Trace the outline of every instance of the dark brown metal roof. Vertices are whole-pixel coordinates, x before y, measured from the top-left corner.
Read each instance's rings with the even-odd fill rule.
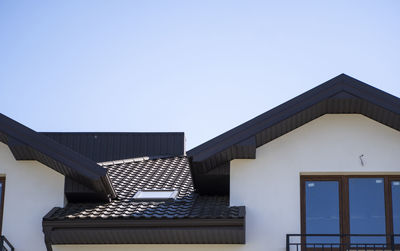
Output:
[[[184,132],[164,132],[158,133],[148,132],[136,133],[114,132],[43,132],[41,133],[60,143],[96,162],[102,162],[114,160],[141,157],[146,156],[150,157],[157,156],[179,156],[184,155]]]
[[[107,174],[107,170],[98,165],[91,160],[75,152],[67,147],[57,143],[49,138],[36,132],[29,128],[13,120],[0,113],[0,141],[8,145],[16,160],[36,160],[58,172],[90,188],[99,194],[103,200],[108,200],[108,197],[115,197],[116,195]]]
[[[245,210],[244,206],[236,207],[229,207],[229,196],[200,196],[194,191],[188,157],[177,157],[153,159],[141,158],[100,163],[107,170],[119,199],[106,203],[70,203],[63,208],[54,208],[43,218],[43,225],[46,236],[50,243],[57,244],[122,243],[244,243],[244,232]],[[179,192],[175,200],[136,201],[132,198],[138,190],[178,190]]]
[[[55,210],[43,219],[47,221],[58,220],[106,219],[116,219],[120,218],[127,219],[156,218],[176,219],[189,218],[239,218],[244,217],[244,212],[242,207],[229,207],[229,196],[199,196],[194,190],[190,171],[189,162],[187,157],[172,157],[174,158],[150,159],[135,159],[102,163],[104,167],[108,169],[109,176],[117,194],[118,198],[109,202],[99,203],[68,203],[66,207]],[[175,200],[171,201],[137,201],[133,199],[134,195],[140,190],[177,190],[178,194]]]
[[[173,201],[151,201],[153,202],[115,200],[108,203],[70,203],[64,208],[58,208],[51,214],[45,217],[43,221],[66,221],[70,222],[74,221],[78,222],[82,220],[94,220],[109,219],[113,220],[124,219],[233,219],[244,218],[244,207],[229,207],[229,196],[201,196],[193,194],[184,198]]]
[[[227,165],[232,159],[254,159],[256,155],[256,148],[273,140],[325,114],[333,113],[354,114],[362,114],[394,129],[400,130],[400,99],[344,74],[342,74],[296,97],[291,100],[268,111],[198,146],[187,152],[192,161],[192,171],[195,187],[200,193],[213,193],[205,190],[209,181],[206,176],[210,171],[222,165]],[[213,191],[225,191],[229,189],[225,185]]]
[[[40,134],[45,135],[61,144],[62,144],[96,162],[103,162],[112,160],[133,158],[147,156],[147,157],[174,156],[180,156],[184,154],[184,133],[159,132],[151,133],[142,133],[108,132],[44,132]],[[101,200],[97,193],[81,184],[67,177],[65,178],[65,195],[69,202],[93,202]]]

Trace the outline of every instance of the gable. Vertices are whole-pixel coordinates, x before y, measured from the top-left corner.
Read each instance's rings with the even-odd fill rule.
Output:
[[[107,175],[107,170],[99,166],[91,160],[75,152],[69,148],[58,143],[45,136],[40,134],[25,126],[0,113],[0,141],[7,145],[10,149],[16,160],[35,160],[73,180],[90,188],[98,193],[103,200],[108,200],[109,197],[115,198],[116,194]]]
[[[297,177],[299,173],[308,172],[359,172],[396,172],[400,171],[398,167],[400,160],[398,153],[400,150],[400,132],[359,114],[326,114],[258,148],[257,149],[257,160],[234,160],[232,165],[240,169],[238,163],[242,161],[242,163],[248,162],[252,165],[260,165],[260,169],[265,168],[269,175],[274,172],[280,170],[285,173],[293,172],[293,175]],[[260,172],[258,175],[264,176]],[[243,169],[247,169],[244,165]]]
[[[248,236],[256,236],[263,244],[267,243],[272,250],[284,250],[284,237],[289,233],[301,233],[301,192],[304,187],[301,183],[301,177],[305,175],[322,177],[344,175],[356,175],[360,177],[371,175],[379,176],[386,175],[399,175],[400,149],[400,132],[359,114],[326,114],[266,144],[257,148],[257,159],[238,159],[231,161],[230,169],[230,206],[245,205],[249,212],[246,219]],[[362,154],[363,165],[359,158]]]
[[[0,142],[0,175],[4,181],[3,185],[5,186],[2,203],[3,213],[1,221],[2,225],[2,236],[4,236],[15,246],[16,250],[45,250],[43,239],[41,218],[48,212],[49,208],[57,206],[63,206],[64,202],[64,176],[36,161],[15,161],[15,160],[7,145]]]
[[[192,173],[195,186],[200,192],[208,193],[207,184],[210,180],[206,176],[212,170],[228,163],[234,159],[256,159],[256,148],[261,146],[309,122],[325,114],[361,114],[396,130],[400,130],[400,99],[346,75],[342,74],[332,79],[253,119],[189,151],[188,155],[192,158]],[[215,191],[229,193],[229,183],[222,183]],[[227,178],[221,176],[221,181]]]

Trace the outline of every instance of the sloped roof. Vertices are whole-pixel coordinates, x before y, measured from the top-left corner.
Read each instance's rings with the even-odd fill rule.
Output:
[[[238,126],[186,152],[192,161],[192,171],[195,187],[200,193],[205,190],[210,182],[206,174],[222,165],[228,165],[232,159],[256,159],[256,148],[269,142],[299,127],[308,122],[325,114],[333,113],[362,114],[394,129],[400,130],[400,99],[394,96],[344,74],[342,74],[286,102]],[[225,183],[223,187],[213,190],[229,191],[229,184]]]
[[[244,216],[242,207],[229,207],[229,196],[200,196],[195,193],[191,177],[188,158],[183,156],[168,158],[142,160],[142,158],[105,163],[103,167],[107,168],[112,183],[119,198],[107,203],[70,203],[64,208],[58,208],[44,218],[46,220],[68,220],[91,219],[132,218],[240,218]],[[167,190],[173,189],[180,191],[174,201],[154,201],[150,202],[138,201],[133,200],[133,196],[140,190],[150,190],[148,189]]]
[[[58,172],[90,188],[100,194],[104,200],[108,200],[108,197],[114,198],[116,195],[107,174],[107,169],[98,165],[93,161],[72,150],[69,148],[60,144],[45,136],[40,134],[29,128],[15,121],[0,113],[0,141],[8,145],[16,160],[36,160]]]
[[[109,176],[118,196],[116,200],[106,203],[70,203],[64,208],[55,208],[46,215],[43,220],[43,226],[57,229],[58,234],[54,235],[54,231],[50,234],[53,244],[66,244],[73,241],[81,243],[99,243],[92,239],[84,239],[78,240],[79,236],[68,230],[77,226],[90,228],[94,231],[104,231],[100,229],[96,229],[96,225],[110,228],[114,227],[116,232],[122,225],[115,225],[116,221],[122,224],[128,224],[133,232],[138,223],[142,228],[159,226],[157,227],[170,227],[182,224],[196,228],[196,224],[207,222],[212,222],[225,237],[218,240],[205,239],[201,240],[196,237],[182,238],[183,244],[192,241],[198,241],[206,243],[237,243],[244,242],[244,227],[245,207],[229,207],[229,196],[199,196],[194,190],[190,170],[189,161],[186,156],[155,159],[142,159],[142,158],[100,163],[104,168],[108,169]],[[147,189],[167,190],[174,189],[180,191],[174,201],[154,201],[146,202],[132,200],[137,191]],[[179,232],[170,236],[166,233],[160,238],[155,237],[151,243],[179,243],[179,241],[170,239],[185,234],[184,230],[175,230]],[[105,243],[149,243],[145,236],[141,239],[133,236],[118,241],[110,235]],[[210,226],[202,230],[205,235],[206,231],[211,230]],[[227,224],[231,227],[229,231],[225,230]],[[150,235],[157,236],[156,232],[149,232]],[[143,221],[150,222],[146,225]],[[134,232],[140,234],[144,232]],[[148,220],[157,220],[151,222]]]

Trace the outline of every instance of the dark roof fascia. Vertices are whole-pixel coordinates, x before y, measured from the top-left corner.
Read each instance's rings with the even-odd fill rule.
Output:
[[[242,218],[228,219],[140,219],[131,220],[133,219],[83,220],[64,220],[60,221],[48,220],[44,218],[42,224],[45,237],[46,246],[61,244],[245,244],[245,217]]]
[[[58,220],[46,219],[46,215],[43,219],[43,227],[62,228],[71,228],[94,227],[102,228],[103,227],[112,227],[110,228],[119,227],[171,227],[204,226],[239,226],[243,225],[245,217],[235,218],[226,218],[222,219],[214,218],[210,219],[204,218],[194,218],[172,219],[126,219],[122,218],[110,219],[88,219]],[[48,214],[49,215],[55,212],[59,208],[55,208],[55,211],[51,210]]]
[[[97,192],[103,194],[105,199],[110,196],[115,199],[116,195],[110,180],[107,174],[107,170],[101,167],[89,159],[75,152],[69,148],[60,144],[45,136],[40,134],[29,128],[0,113],[0,132],[3,143],[7,144],[12,152],[16,160],[21,160],[34,159],[40,162],[58,172],[74,180],[87,186]]]
[[[201,162],[222,151],[234,145],[251,138],[261,131],[293,115],[335,95],[341,92],[346,92],[354,96],[377,105],[399,115],[400,111],[400,99],[394,96],[344,74],[338,76],[294,98],[226,132],[188,151],[187,154],[193,158],[193,162]]]

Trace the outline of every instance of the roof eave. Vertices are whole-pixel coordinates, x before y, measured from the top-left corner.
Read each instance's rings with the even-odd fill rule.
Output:
[[[43,231],[45,235],[46,246],[66,244],[245,244],[245,217],[240,218],[226,219],[138,219],[109,219],[105,220],[101,219],[91,220],[49,220],[43,219]]]

